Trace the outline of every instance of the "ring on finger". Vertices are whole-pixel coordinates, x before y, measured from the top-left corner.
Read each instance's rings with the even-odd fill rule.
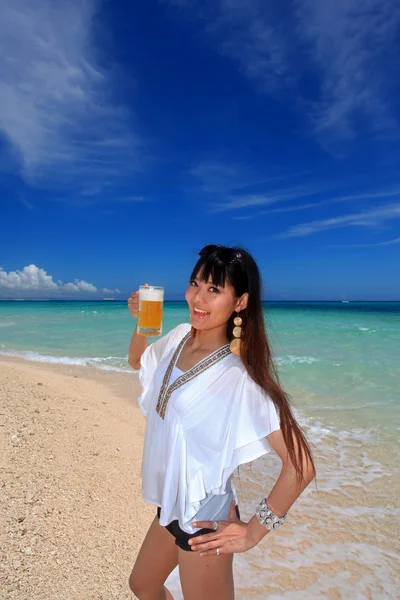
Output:
[[[218,521],[214,521],[213,524],[212,528],[215,532],[217,530],[218,526]]]

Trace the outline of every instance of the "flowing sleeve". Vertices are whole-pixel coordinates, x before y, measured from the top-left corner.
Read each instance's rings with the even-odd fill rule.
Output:
[[[140,360],[139,379],[142,389],[141,394],[138,398],[138,402],[143,415],[147,416],[149,402],[151,397],[151,392],[150,388],[152,383],[155,372],[164,354],[175,344],[178,339],[181,340],[191,328],[190,324],[184,323],[174,328],[167,334],[148,346],[143,353]]]
[[[189,473],[190,496],[196,501],[203,499],[207,494],[224,494],[228,480],[238,466],[253,461],[273,450],[266,437],[273,432],[280,429],[280,424],[277,409],[268,394],[245,373],[240,380],[236,380],[234,388],[232,382],[226,383],[226,397],[220,392],[220,404],[214,403],[213,413],[221,412],[219,419],[216,413],[213,419],[212,412],[208,417],[207,427],[202,427],[201,436],[198,431],[193,429],[189,442],[191,455]],[[227,405],[225,412],[220,411]]]
[[[266,392],[247,375],[240,400],[237,405],[237,410],[232,421],[232,437],[234,441],[233,446],[232,463],[229,470],[234,471],[236,467],[256,459],[265,454],[271,451],[271,446],[266,438],[273,432],[280,429],[280,423],[278,413],[274,403]]]

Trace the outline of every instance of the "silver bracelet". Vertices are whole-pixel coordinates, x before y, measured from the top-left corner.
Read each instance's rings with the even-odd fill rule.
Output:
[[[261,524],[265,526],[268,530],[274,530],[283,525],[288,513],[281,517],[276,516],[268,506],[268,498],[264,498],[257,507],[256,511],[256,515]]]

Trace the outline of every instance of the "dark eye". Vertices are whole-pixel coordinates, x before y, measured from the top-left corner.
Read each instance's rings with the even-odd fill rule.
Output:
[[[208,289],[213,291],[211,292],[213,293],[219,293],[219,289],[214,286],[212,286]],[[197,282],[194,280],[190,280],[188,285],[192,287],[197,286]]]

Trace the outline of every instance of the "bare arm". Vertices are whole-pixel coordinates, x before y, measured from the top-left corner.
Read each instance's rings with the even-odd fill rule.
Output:
[[[128,362],[132,368],[136,370],[140,368],[140,360],[143,353],[147,347],[147,337],[141,335],[137,333],[137,329],[135,327],[135,331],[132,336],[129,348],[128,358]],[[139,292],[137,291],[130,295],[128,302],[128,307],[130,312],[134,318],[138,318],[139,304]],[[146,286],[149,284],[145,284]]]
[[[280,474],[268,496],[268,506],[276,516],[282,516],[286,513],[295,501],[314,478],[315,474],[313,466],[308,462],[304,464],[303,479],[298,483],[295,469],[289,457],[288,453],[281,430],[278,430],[269,435],[267,439],[282,461],[282,468]],[[257,543],[270,531],[260,523],[255,514],[248,524],[251,535]]]
[[[199,552],[201,556],[206,556],[244,552],[257,545],[270,530],[261,523],[255,514],[248,523],[241,521],[235,513],[235,501],[232,501],[229,519],[217,522],[217,528],[213,521],[197,521],[192,523],[193,527],[211,529],[215,531],[188,540],[192,551]],[[289,457],[287,449],[281,430],[277,430],[266,437],[282,461],[282,470],[268,497],[268,506],[276,516],[283,516],[315,476],[315,472],[311,463],[306,462],[303,466],[303,475],[301,481],[297,479],[295,469]],[[298,454],[297,443],[295,449]]]
[[[140,368],[140,360],[143,353],[147,347],[147,337],[142,335],[138,334],[136,328],[131,340],[129,350],[128,362],[132,368],[136,370]]]

